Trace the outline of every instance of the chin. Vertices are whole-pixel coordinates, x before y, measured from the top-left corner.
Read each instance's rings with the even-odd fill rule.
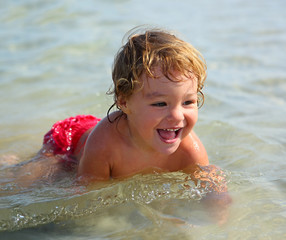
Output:
[[[175,146],[172,146],[158,149],[158,152],[162,153],[164,155],[170,155],[176,152],[179,146],[179,144]]]

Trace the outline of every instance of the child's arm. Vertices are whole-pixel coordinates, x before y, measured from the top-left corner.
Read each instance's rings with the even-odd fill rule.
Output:
[[[193,180],[197,187],[207,191],[206,195],[203,197],[202,201],[213,217],[220,223],[225,222],[228,214],[228,208],[232,200],[228,193],[225,175],[222,170],[217,167],[213,165],[209,165],[208,155],[202,143],[193,130],[190,134],[190,136],[184,144],[185,150],[188,146],[189,152],[188,160],[190,158],[190,163],[189,167],[185,169],[185,172],[190,174],[191,179]]]
[[[88,138],[84,148],[83,154],[79,161],[78,172],[78,181],[86,183],[92,181],[102,181],[109,180],[111,175],[111,165],[109,161],[112,157],[112,150],[110,149],[110,145],[106,141],[106,137],[107,133],[103,131],[104,126],[98,126],[95,132],[92,132]]]
[[[102,150],[105,148],[99,149],[99,146],[93,147],[91,142],[87,142],[86,145],[83,155],[80,160],[78,168],[78,180],[81,182],[85,183],[97,181],[102,181],[109,180],[110,178],[111,173],[110,166],[109,162],[107,161],[108,157],[106,153],[107,152]]]
[[[199,138],[195,133],[193,130],[190,135],[191,135],[191,137],[193,148],[193,152],[196,163],[197,164],[201,166],[205,166],[209,165],[209,162],[207,152],[203,144]]]
[[[196,170],[190,175],[192,179],[198,187],[203,189],[207,191],[206,195],[203,197],[202,202],[208,210],[213,218],[220,224],[222,224],[226,222],[228,216],[228,212],[230,204],[232,203],[232,199],[228,193],[227,183],[225,175],[222,170],[214,165],[207,166],[198,166]]]
[[[180,158],[186,159],[187,163],[187,165],[191,167],[197,165],[201,166],[205,166],[209,165],[209,162],[207,152],[203,144],[195,133],[194,131],[191,131],[189,135],[183,140],[180,146],[180,150],[182,154]]]

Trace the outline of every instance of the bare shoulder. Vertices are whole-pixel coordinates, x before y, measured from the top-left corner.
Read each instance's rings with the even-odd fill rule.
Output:
[[[180,146],[180,152],[192,162],[193,164],[197,164],[203,166],[208,165],[209,163],[207,152],[203,144],[199,138],[195,133],[196,132],[192,131],[191,132],[182,142]]]
[[[79,163],[78,172],[78,176],[82,176],[92,178],[96,180],[107,180],[110,178],[113,165],[114,156],[118,156],[116,145],[118,142],[118,138],[117,140],[119,134],[117,130],[117,122],[110,123],[106,117],[100,121],[92,131],[89,136],[85,145],[84,151]]]

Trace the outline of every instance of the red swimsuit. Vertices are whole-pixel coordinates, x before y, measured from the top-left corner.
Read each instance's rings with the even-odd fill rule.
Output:
[[[101,119],[95,117],[91,115],[77,115],[79,116],[72,117],[56,122],[52,127],[50,131],[46,133],[44,137],[43,144],[49,144],[52,148],[54,154],[63,154],[69,156],[73,154],[78,142],[83,134],[89,129],[95,126]]]

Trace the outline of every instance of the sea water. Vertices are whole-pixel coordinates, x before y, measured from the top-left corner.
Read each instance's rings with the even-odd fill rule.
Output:
[[[286,166],[285,162],[286,150],[286,27],[285,0],[265,1],[228,0],[209,1],[148,1],[115,0],[101,1],[47,1],[23,0],[23,1],[0,1],[0,91],[1,95],[0,114],[0,156],[1,160],[0,227],[0,239],[199,239],[286,239]],[[76,185],[72,174],[64,176],[57,183],[41,182],[26,190],[9,181],[9,171],[19,171],[19,166],[14,167],[8,164],[25,161],[32,157],[41,146],[43,136],[55,121],[78,114],[92,114],[103,118],[113,98],[105,94],[111,85],[111,67],[114,56],[121,45],[124,33],[141,23],[176,31],[180,37],[189,42],[201,51],[208,63],[208,77],[204,87],[205,104],[199,111],[199,119],[195,129],[207,149],[210,162],[223,168],[227,175],[229,191],[233,201],[230,207],[227,223],[221,225],[214,223],[200,202],[200,190],[193,185],[186,190],[186,174],[176,173],[135,176],[123,181],[113,181],[106,185],[87,188]]]

